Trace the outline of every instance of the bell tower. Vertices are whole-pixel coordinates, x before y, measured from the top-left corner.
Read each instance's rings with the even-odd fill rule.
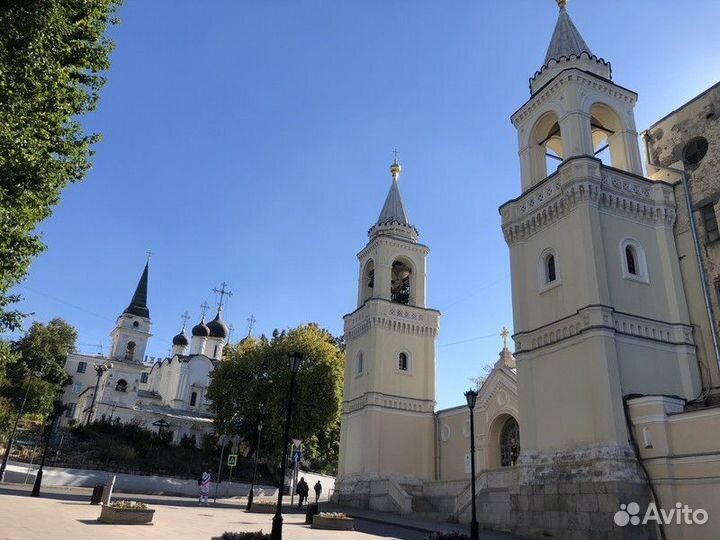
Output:
[[[115,359],[139,363],[143,362],[148,341],[152,334],[150,333],[151,325],[150,314],[147,304],[148,274],[149,260],[148,260],[138,283],[130,304],[118,318],[116,324],[116,328],[111,332],[112,344],[111,357]]]
[[[378,220],[369,230],[369,243],[358,253],[359,269],[357,309],[344,317],[344,329],[347,342],[339,469],[339,493],[351,491],[356,497],[361,490],[347,488],[352,482],[386,478],[429,480],[434,478],[435,342],[439,326],[439,312],[426,307],[426,259],[430,249],[420,243],[417,229],[409,222],[399,189],[400,164],[395,160],[390,169],[392,182]]]
[[[500,207],[504,236],[510,252],[521,440],[522,493],[561,493],[567,511],[583,513],[576,500],[583,482],[610,500],[649,501],[649,491],[629,440],[623,399],[630,394],[667,394],[693,399],[700,389],[694,338],[685,300],[673,232],[676,215],[672,185],[643,178],[633,110],[638,94],[613,83],[610,63],[594,55],[571,20],[563,0],[558,0],[559,16],[543,65],[530,80],[530,99],[511,116],[517,130],[521,168],[521,195]],[[552,530],[553,536],[569,537],[569,530]],[[593,538],[587,529],[572,538]],[[652,538],[649,529],[637,538]]]

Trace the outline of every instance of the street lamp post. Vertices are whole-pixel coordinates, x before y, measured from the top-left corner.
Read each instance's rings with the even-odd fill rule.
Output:
[[[258,432],[258,436],[254,460],[252,480],[248,497],[247,505],[245,510],[250,510],[252,506],[253,501],[257,467],[258,457],[260,449],[262,429],[262,422],[260,422],[257,428]]]
[[[281,480],[275,515],[272,521],[271,540],[282,540],[282,525],[283,521],[282,514],[282,504],[284,484],[287,462],[287,457],[289,440],[289,431],[292,413],[293,396],[295,384],[296,376],[299,370],[303,357],[302,353],[292,352],[288,354],[290,366],[291,377],[288,400],[286,419],[283,442],[283,453],[281,465]]]
[[[479,540],[479,532],[478,523],[476,517],[476,486],[475,463],[475,448],[474,425],[474,408],[477,400],[478,392],[474,390],[468,390],[465,395],[470,413],[470,443],[471,455],[470,459],[471,465],[471,478],[472,500],[472,516],[470,528],[470,540]]]
[[[53,402],[53,409],[50,416],[48,425],[46,427],[47,430],[44,447],[38,471],[36,475],[32,491],[31,496],[36,497],[40,497],[40,490],[43,473],[43,469],[47,453],[50,440],[55,423],[65,409],[65,406],[61,400],[57,400]]]
[[[8,441],[0,468],[0,482],[4,481],[4,478],[9,457],[14,440],[18,424],[21,417],[22,417],[32,383],[33,377],[42,377],[42,371],[31,371],[29,376],[21,406],[16,416],[13,428]]]
[[[86,422],[86,426],[90,424],[92,417],[99,386],[100,380],[103,374],[114,366],[109,362],[105,362],[101,364],[96,364],[94,368],[97,375],[97,379],[95,389],[91,403],[88,416]]]

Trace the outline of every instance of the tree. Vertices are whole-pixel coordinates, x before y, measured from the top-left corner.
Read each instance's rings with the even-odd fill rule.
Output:
[[[290,432],[291,437],[303,439],[304,457],[313,469],[332,474],[337,470],[344,366],[344,352],[333,335],[314,324],[307,324],[285,332],[274,332],[271,340],[248,338],[228,351],[228,358],[212,372],[208,396],[211,400],[220,431],[233,435],[238,433],[255,449],[257,442],[257,424],[262,421],[262,442],[263,454],[270,455],[272,461],[278,463],[281,457],[283,430],[291,374],[288,362],[288,352],[295,351],[304,354],[304,361],[298,374]]]
[[[481,367],[484,373],[481,376],[469,378],[469,380],[472,384],[475,389],[479,391],[479,390],[487,379],[494,367],[492,364],[485,364]]]
[[[39,413],[46,414],[50,411],[59,391],[72,380],[65,370],[65,360],[68,354],[74,351],[78,332],[64,320],[57,318],[52,320],[46,325],[40,322],[34,322],[24,336],[11,344],[11,350],[19,359],[7,368],[7,379],[0,389],[0,396],[10,399],[17,410],[20,406],[32,373],[38,372],[42,375],[33,378],[25,408],[25,413]]]
[[[44,247],[39,235],[33,232],[38,223],[49,216],[67,183],[82,181],[91,165],[92,145],[100,140],[99,134],[86,134],[77,117],[95,109],[105,78],[100,74],[109,68],[109,56],[114,43],[105,36],[107,26],[116,22],[115,15],[121,0],[4,0],[0,5],[0,333],[19,328],[23,314],[8,307],[20,298],[8,292],[26,276],[31,261]],[[11,359],[7,346],[0,346],[0,384],[4,367]]]

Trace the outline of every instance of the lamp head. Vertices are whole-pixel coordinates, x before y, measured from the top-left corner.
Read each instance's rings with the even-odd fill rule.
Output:
[[[296,374],[299,370],[300,365],[303,359],[303,354],[296,352],[290,352],[288,355],[290,365],[290,369],[293,374]]]
[[[467,404],[470,409],[473,410],[476,404],[478,393],[476,390],[469,390],[464,393],[466,398]]]

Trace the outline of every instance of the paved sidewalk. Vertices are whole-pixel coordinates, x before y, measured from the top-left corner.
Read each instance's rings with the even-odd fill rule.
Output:
[[[127,525],[107,525],[97,522],[101,507],[88,504],[91,490],[87,488],[44,488],[40,499],[29,497],[30,486],[0,484],[0,540],[37,540],[41,538],[51,538],[79,540],[146,540],[207,540],[226,531],[271,531],[272,514],[257,514],[245,512],[246,498],[219,499],[217,504],[209,507],[199,507],[196,500],[188,498],[138,494],[120,495],[114,499],[141,500],[156,509],[153,526]],[[305,511],[288,505],[284,509],[284,540],[360,540],[425,540],[430,532],[435,531],[468,533],[468,526],[448,523],[439,523],[407,519],[393,514],[344,508],[321,503],[322,511],[343,511],[356,518],[356,530],[352,532],[319,531],[304,525]],[[512,536],[489,531],[481,531],[481,540],[514,540]]]

